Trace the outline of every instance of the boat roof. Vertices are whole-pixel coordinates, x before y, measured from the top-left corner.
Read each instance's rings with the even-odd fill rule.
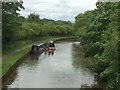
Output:
[[[54,41],[49,41],[50,43],[54,43]]]
[[[40,46],[46,43],[35,43],[37,44],[33,44],[33,46]]]

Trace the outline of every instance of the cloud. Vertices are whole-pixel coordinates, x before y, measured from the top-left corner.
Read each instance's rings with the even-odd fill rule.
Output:
[[[28,15],[33,12],[34,12],[40,15],[40,18],[46,18],[56,20],[74,21],[74,17],[80,13],[82,13],[87,10],[92,10],[96,8],[95,3],[96,5],[97,0],[23,0],[24,4],[23,2],[23,6],[25,7],[25,10],[23,10],[19,13],[23,16],[27,17],[27,15]]]

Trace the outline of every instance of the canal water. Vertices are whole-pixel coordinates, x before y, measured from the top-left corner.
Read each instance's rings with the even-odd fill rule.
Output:
[[[55,44],[56,46],[56,50],[53,52],[46,51],[40,55],[33,55],[28,57],[16,70],[10,78],[6,85],[6,88],[83,88],[87,87],[92,88],[103,88],[105,85],[101,82],[97,81],[97,80],[93,73],[87,68],[84,66],[88,63],[92,63],[90,59],[85,59],[83,55],[79,44],[81,43],[77,42],[70,41],[68,42],[59,42]]]

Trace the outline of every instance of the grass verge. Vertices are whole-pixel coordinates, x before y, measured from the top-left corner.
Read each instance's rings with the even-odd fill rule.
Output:
[[[25,55],[30,49],[30,47],[27,48],[21,51],[17,52],[12,56],[8,58],[2,62],[2,76],[10,67],[11,66],[19,59],[21,58],[21,56]]]

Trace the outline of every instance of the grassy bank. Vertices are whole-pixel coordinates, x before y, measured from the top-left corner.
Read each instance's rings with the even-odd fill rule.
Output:
[[[12,65],[25,54],[30,50],[30,47],[27,48],[21,51],[17,52],[13,55],[2,62],[2,74],[3,74],[8,70],[11,65]]]
[[[0,76],[4,74],[9,68],[10,66],[14,64],[17,60],[25,54],[30,50],[31,46],[33,43],[42,42],[48,41],[48,40],[52,39],[56,40],[55,39],[67,38],[66,37],[56,36],[48,36],[46,37],[33,39],[31,40],[20,41],[16,42],[13,44],[9,46],[5,49],[4,48],[3,53],[4,51],[3,56],[7,55],[6,56],[8,55],[8,57],[5,58],[2,63],[2,72]],[[9,56],[10,52],[11,53],[13,53],[13,54]],[[70,37],[72,36],[67,36]]]

